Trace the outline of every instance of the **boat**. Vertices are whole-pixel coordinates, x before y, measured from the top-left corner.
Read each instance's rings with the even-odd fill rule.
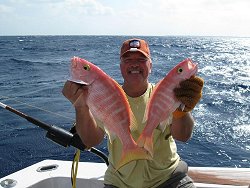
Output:
[[[67,188],[72,187],[71,180],[71,173],[72,161],[52,160],[44,160],[21,170],[0,179],[0,187],[3,188]],[[189,167],[189,174],[194,181],[197,188],[250,188],[250,168],[232,168],[210,167]],[[79,162],[77,179],[76,180],[76,187],[83,188],[102,188],[104,184],[104,175],[108,165],[104,163],[86,162]]]
[[[74,167],[74,163],[72,161],[52,160],[47,159],[20,170],[4,177],[0,179],[0,188],[67,188],[72,187],[72,182],[77,185],[74,187],[89,188],[102,188],[104,185],[104,175],[107,168],[108,162],[107,156],[103,153],[95,148],[91,148],[88,150],[103,159],[104,163],[88,162],[79,162],[77,170],[78,171],[77,176],[75,181],[72,181],[72,167]],[[203,167],[189,167],[188,175],[193,179],[197,188],[250,188],[250,168]],[[87,148],[81,141],[80,137],[76,133],[74,129],[67,131],[56,126],[49,125],[25,114],[15,109],[0,102],[0,107],[1,107],[21,117],[47,131],[46,137],[58,144],[65,147],[71,146],[83,151]]]

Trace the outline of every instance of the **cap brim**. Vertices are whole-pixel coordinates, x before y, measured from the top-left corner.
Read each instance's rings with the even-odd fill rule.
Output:
[[[134,51],[129,50],[125,51],[120,57],[121,58],[126,54],[130,52],[131,53],[135,52],[139,52],[143,54],[145,57],[150,58],[150,56],[146,53],[143,51],[139,49],[138,49]]]

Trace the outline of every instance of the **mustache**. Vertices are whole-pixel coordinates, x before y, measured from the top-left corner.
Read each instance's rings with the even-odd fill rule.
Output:
[[[138,67],[130,67],[126,70],[130,72],[133,71],[138,71],[142,72],[144,70]]]

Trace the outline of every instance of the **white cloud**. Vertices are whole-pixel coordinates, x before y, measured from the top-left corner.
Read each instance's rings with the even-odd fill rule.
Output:
[[[9,6],[3,5],[0,4],[0,16],[6,14],[7,13],[11,13],[13,10],[13,8]]]
[[[99,2],[96,0],[65,0],[64,4],[65,8],[66,8],[71,11],[76,11],[80,13],[82,13],[86,15],[112,15],[114,12],[112,8],[104,5]]]
[[[27,0],[2,0],[0,7],[0,24],[6,27],[1,32],[6,32],[10,27],[11,32],[18,32],[22,30],[23,33],[56,34],[114,34],[118,35],[122,34],[137,35],[239,35],[250,36],[250,31],[249,27],[250,19],[250,14],[248,10],[250,4],[249,0],[183,0],[126,0],[126,2],[107,0],[39,0],[35,1]],[[25,27],[21,25],[25,22]]]
[[[247,23],[250,23],[250,14],[247,8],[250,7],[250,1],[246,0],[240,0],[236,1],[232,0],[187,0],[153,0],[155,1],[147,0],[137,0],[131,10],[124,10],[122,16],[124,22],[136,26],[136,25],[140,26],[137,31],[155,33],[165,35],[169,34],[173,35],[239,35],[250,36],[250,29]],[[140,27],[144,24],[144,29]],[[136,3],[140,2],[140,6]]]

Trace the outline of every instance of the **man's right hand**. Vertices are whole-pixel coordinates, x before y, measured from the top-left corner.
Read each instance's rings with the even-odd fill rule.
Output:
[[[87,103],[88,91],[88,86],[86,86],[69,81],[66,81],[66,82],[63,88],[62,93],[74,106],[76,108],[80,108],[87,107]]]

